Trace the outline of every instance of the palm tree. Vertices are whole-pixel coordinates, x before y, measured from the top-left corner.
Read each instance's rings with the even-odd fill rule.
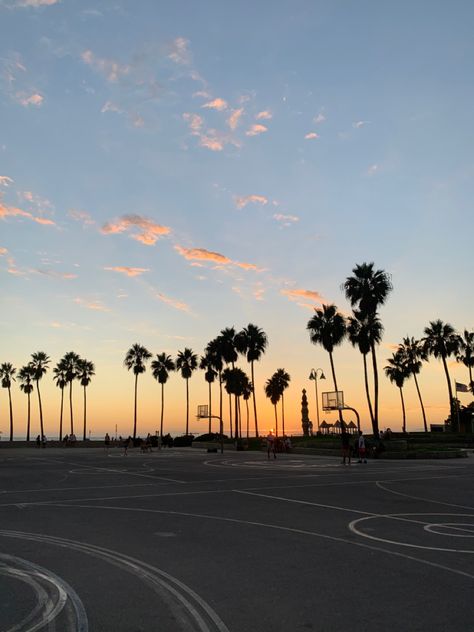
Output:
[[[31,417],[30,412],[31,411],[30,398],[31,393],[33,390],[34,371],[31,365],[27,364],[20,369],[18,373],[18,377],[20,384],[20,389],[26,394],[28,399],[27,412],[27,426],[26,441],[30,441],[30,421]]]
[[[180,371],[182,376],[186,381],[186,430],[185,434],[189,435],[189,379],[192,375],[193,371],[196,370],[198,362],[197,355],[189,348],[185,348],[184,351],[179,351],[176,361],[176,369]]]
[[[238,358],[238,354],[236,346],[236,339],[237,335],[234,327],[229,327],[222,330],[218,338],[220,341],[222,358],[226,364],[231,364],[233,369]],[[232,439],[232,408],[231,395],[229,392],[229,408],[230,430],[230,435]]]
[[[242,369],[233,367],[235,368],[227,368],[223,371],[222,378],[229,396],[234,395],[235,399],[235,415],[234,419],[235,425],[234,436],[238,440],[240,433],[239,399],[249,382],[248,377]]]
[[[76,377],[79,381],[84,390],[83,391],[83,401],[84,407],[83,416],[83,441],[86,441],[86,412],[87,408],[86,391],[87,386],[90,384],[92,378],[95,374],[95,368],[93,363],[85,359],[80,359],[77,363],[77,370]]]
[[[331,368],[334,386],[334,390],[338,392],[338,388],[333,358],[333,351],[335,347],[341,344],[346,335],[346,324],[344,316],[337,311],[337,306],[333,304],[330,305],[323,305],[322,308],[315,308],[315,313],[312,318],[308,321],[307,329],[310,333],[310,339],[313,344],[320,344],[329,354]],[[339,410],[339,419],[341,423],[342,432],[344,432],[343,418],[341,410]]]
[[[69,393],[70,415],[70,430],[71,434],[74,434],[73,400],[73,391],[72,387],[74,379],[76,379],[78,370],[78,364],[80,360],[80,356],[76,353],[71,351],[66,353],[60,361],[61,364],[64,368],[66,379],[69,384]]]
[[[474,394],[474,383],[472,373],[472,369],[474,366],[474,332],[470,332],[464,329],[463,336],[459,336],[459,351],[456,360],[463,363],[468,368],[469,374],[469,385],[472,393]]]
[[[29,365],[32,367],[37,390],[39,407],[40,421],[40,427],[41,437],[44,437],[44,430],[42,406],[41,396],[39,386],[39,382],[46,373],[50,362],[50,357],[44,352],[40,351],[32,354],[32,359]]]
[[[249,437],[249,408],[248,401],[250,397],[254,392],[254,388],[252,382],[247,378],[246,382],[243,389],[242,396],[246,404],[246,434],[247,440]]]
[[[175,365],[171,356],[165,353],[157,354],[157,358],[151,362],[152,376],[161,384],[161,404],[160,427],[160,437],[163,438],[164,399],[164,386],[168,379],[170,372],[175,370]]]
[[[59,441],[62,441],[63,412],[64,390],[68,383],[66,372],[66,367],[61,359],[53,369],[54,380],[56,385],[61,391],[60,417],[59,432]]]
[[[424,427],[424,431],[428,432],[426,416],[417,377],[421,370],[423,361],[427,359],[427,355],[421,342],[411,337],[405,337],[402,344],[399,346],[399,350],[404,358],[408,373],[408,377],[413,375],[422,412]]]
[[[212,406],[212,399],[211,386],[215,379],[217,375],[217,371],[213,367],[213,361],[211,356],[208,352],[200,358],[199,368],[205,371],[205,379],[208,384],[209,413],[209,418],[208,433],[211,434],[211,428]]]
[[[137,419],[137,398],[138,376],[146,371],[146,363],[153,355],[143,346],[135,342],[127,352],[124,361],[124,365],[128,370],[132,370],[135,376],[134,393],[134,416],[133,439],[136,439]]]
[[[389,275],[384,270],[374,270],[374,263],[357,264],[352,270],[353,276],[348,277],[342,286],[346,297],[350,302],[353,308],[357,308],[363,318],[375,317],[377,314],[377,309],[385,303],[389,294],[393,288]],[[374,436],[378,436],[379,431],[378,416],[379,382],[375,347],[377,343],[374,339],[371,343],[371,348],[374,382],[373,417],[373,428]]]
[[[406,434],[406,413],[403,392],[403,387],[405,379],[409,376],[409,372],[403,353],[398,351],[387,360],[388,364],[384,369],[386,375],[392,383],[395,383],[400,392],[403,417],[402,428],[402,432]]]
[[[451,325],[438,319],[430,322],[429,326],[424,329],[425,336],[422,340],[424,349],[428,355],[433,355],[436,359],[441,358],[447,382],[449,396],[451,423],[454,431],[457,431],[456,406],[453,395],[451,382],[447,364],[447,358],[458,353],[459,349],[459,337]]]
[[[264,331],[257,326],[250,323],[237,334],[235,341],[237,350],[241,353],[246,354],[247,361],[251,364],[251,384],[255,386],[254,362],[259,360],[264,353],[268,345],[268,338]],[[255,436],[259,437],[258,427],[256,399],[254,386],[252,393],[253,404],[255,425]]]
[[[224,359],[222,353],[222,342],[219,336],[209,342],[206,347],[205,352],[209,358],[212,368],[217,371],[219,383],[219,409],[220,429],[219,431],[222,436],[223,433],[223,409],[222,402],[223,404],[222,389],[222,375]]]
[[[275,374],[266,381],[264,388],[266,396],[269,398],[274,407],[275,421],[275,435],[278,439],[278,422],[277,405],[281,397],[281,386],[275,378]]]
[[[11,394],[11,385],[12,381],[16,381],[14,377],[16,370],[10,362],[0,364],[0,375],[1,383],[2,387],[8,390],[9,401],[10,421],[10,441],[13,441],[13,414]]]
[[[358,310],[353,310],[353,316],[348,318],[347,333],[350,341],[353,346],[357,345],[363,357],[364,377],[365,389],[372,426],[374,422],[374,415],[369,386],[367,364],[367,354],[371,351],[372,345],[379,344],[382,338],[383,330],[383,326],[376,314],[365,316]]]
[[[285,435],[285,427],[284,404],[284,392],[289,385],[291,379],[289,374],[284,369],[280,368],[275,372],[274,377],[278,384],[280,388],[282,405],[282,431]]]

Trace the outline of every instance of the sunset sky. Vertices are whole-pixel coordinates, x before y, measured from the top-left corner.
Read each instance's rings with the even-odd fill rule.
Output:
[[[307,380],[311,369],[320,367],[330,377],[328,354],[310,343],[306,325],[315,308],[328,301],[351,313],[340,286],[356,264],[371,261],[391,274],[394,289],[381,313],[386,332],[378,353],[380,369],[404,335],[420,338],[430,320],[443,319],[460,331],[473,328],[472,273],[473,197],[474,7],[471,2],[288,0],[269,2],[184,1],[0,0],[0,200],[1,360],[22,367],[34,351],[46,351],[54,364],[71,349],[96,364],[96,374],[88,391],[91,434],[131,433],[133,420],[133,376],[122,366],[126,351],[136,341],[155,354],[191,348],[198,354],[225,327],[257,324],[269,335],[269,349],[255,371],[261,430],[273,427],[273,412],[263,393],[263,382],[280,366],[291,374],[291,384],[285,396],[287,430],[301,432],[301,389],[307,388],[311,419],[315,421],[314,383]],[[363,429],[370,425],[363,387],[362,356],[346,342],[334,352],[336,371],[346,402],[360,410]],[[423,369],[419,379],[430,422],[440,423],[448,414],[447,386],[440,363],[432,359]],[[159,428],[160,389],[148,370],[139,380],[139,434]],[[182,434],[185,422],[185,382],[174,374],[168,382],[165,431]],[[380,426],[400,430],[401,415],[398,389],[381,376]],[[57,436],[60,395],[49,372],[42,381],[47,436]],[[190,380],[192,431],[203,432],[207,424],[194,418],[197,405],[207,403],[207,386],[200,370]],[[407,429],[421,429],[422,419],[412,379],[406,385]],[[15,384],[12,389],[16,437],[25,435],[26,397]],[[9,426],[7,390],[0,389],[0,428],[7,439]],[[451,363],[452,380],[468,383],[467,368]],[[77,432],[82,418],[82,394],[75,384]],[[38,408],[33,398],[32,433],[38,433]],[[330,379],[319,383],[319,390],[333,390]],[[320,416],[334,423],[335,413]]]

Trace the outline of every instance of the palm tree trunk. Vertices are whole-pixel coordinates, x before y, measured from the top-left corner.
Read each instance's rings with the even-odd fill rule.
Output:
[[[30,411],[31,407],[30,400],[30,393],[27,394],[28,399],[27,418],[27,432],[26,441],[29,442],[30,440]]]
[[[332,352],[327,352],[329,353],[330,363],[333,380],[334,386],[334,390],[338,392],[338,389],[335,371],[333,359]],[[339,419],[341,426],[341,432],[344,433],[345,429],[343,419],[342,412],[339,408],[338,412],[339,414]]]
[[[12,407],[11,390],[9,386],[8,390],[9,400],[10,420],[10,441],[13,441],[13,412]]]
[[[209,410],[208,429],[208,434],[211,434],[211,420],[212,410],[211,406],[212,402],[211,383],[211,382],[208,383],[209,395]]]
[[[220,394],[219,403],[219,411],[220,425],[220,429],[219,431],[222,436],[223,432],[223,422],[222,418],[223,410],[223,403],[222,386],[222,382],[221,371],[218,372],[219,382],[219,396]]]
[[[164,408],[164,383],[162,383],[161,386],[161,406],[160,427],[160,436],[162,439],[163,435],[163,428]]]
[[[448,389],[449,396],[450,406],[451,426],[454,432],[459,432],[457,421],[456,412],[455,408],[451,382],[447,365],[446,358],[442,355],[442,360],[445,373],[447,381]]]
[[[239,425],[238,404],[238,400],[237,395],[234,396],[235,404],[235,433],[234,431],[235,439],[238,440],[239,438]]]
[[[189,425],[189,393],[188,378],[186,378],[186,432],[186,436],[188,435]]]
[[[281,396],[282,402],[282,430],[284,436],[285,434],[285,426],[284,407],[284,397],[283,392]]]
[[[376,355],[375,345],[372,342],[371,347],[372,355],[372,359],[374,378],[374,409],[373,430],[374,436],[377,440],[379,437],[378,411],[378,396],[379,390],[378,375]]]
[[[84,385],[84,398],[83,396],[84,402],[84,407],[83,416],[84,414],[83,423],[83,441],[86,441],[86,388]]]
[[[137,419],[137,391],[138,373],[135,374],[134,396],[134,421],[133,438],[135,441],[136,437]]]
[[[249,411],[248,398],[246,401],[246,431],[247,441],[249,438]]]
[[[75,433],[74,432],[73,412],[72,395],[72,380],[70,380],[69,398],[70,402],[70,418],[71,434]]]
[[[251,369],[252,391],[252,395],[254,412],[255,428],[255,436],[258,437],[259,435],[258,429],[257,410],[255,392],[255,388],[254,367],[254,361],[251,361]]]
[[[238,406],[239,424],[239,437],[242,438],[242,423],[241,404],[241,400],[240,396],[236,399],[238,399]]]
[[[230,392],[228,395],[229,399],[229,420],[230,436],[231,440],[233,437],[233,431],[232,426],[233,422],[232,409],[232,400]]]
[[[366,394],[368,405],[371,422],[373,427],[374,416],[372,404],[370,394],[368,378],[367,359],[367,354],[363,354],[364,372],[364,377]]]
[[[278,422],[277,409],[277,405],[275,404],[274,403],[275,421],[275,434],[276,440],[278,437]],[[276,445],[275,448],[276,450]]]
[[[425,433],[429,432],[428,431],[425,411],[419,387],[417,378],[415,373],[413,373],[414,378],[417,391],[421,407],[423,419]]]
[[[406,415],[405,406],[402,387],[399,387],[401,399],[403,417],[402,428],[402,432],[406,434]]]
[[[39,404],[40,422],[40,426],[41,438],[43,437],[44,433],[43,420],[42,405],[40,391],[39,386],[39,382],[40,381],[36,380],[37,391]]]
[[[64,388],[61,388],[61,399],[60,414],[60,418],[59,437],[60,442],[62,439],[62,434],[63,414],[63,404]]]

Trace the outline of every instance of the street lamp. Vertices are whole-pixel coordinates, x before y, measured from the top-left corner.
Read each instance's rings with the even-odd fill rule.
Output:
[[[314,380],[315,385],[316,405],[317,419],[318,433],[320,430],[319,405],[318,400],[318,395],[317,382],[318,378],[321,379],[326,379],[323,371],[320,367],[316,369],[312,368],[309,377],[310,380]],[[318,372],[321,374],[318,376]]]

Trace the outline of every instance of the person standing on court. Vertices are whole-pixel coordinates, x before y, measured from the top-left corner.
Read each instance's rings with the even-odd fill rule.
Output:
[[[275,438],[271,431],[270,431],[266,438],[267,450],[267,458],[270,459],[270,452],[273,452],[273,456],[276,460],[276,451]]]
[[[342,454],[342,458],[343,456],[342,464],[346,465],[346,457],[350,466],[351,462],[351,448],[350,437],[349,433],[344,430],[344,427],[341,434]]]
[[[358,444],[358,450],[359,458],[358,463],[363,463],[361,462],[367,463],[366,455],[366,451],[365,438],[362,431],[359,431]]]

